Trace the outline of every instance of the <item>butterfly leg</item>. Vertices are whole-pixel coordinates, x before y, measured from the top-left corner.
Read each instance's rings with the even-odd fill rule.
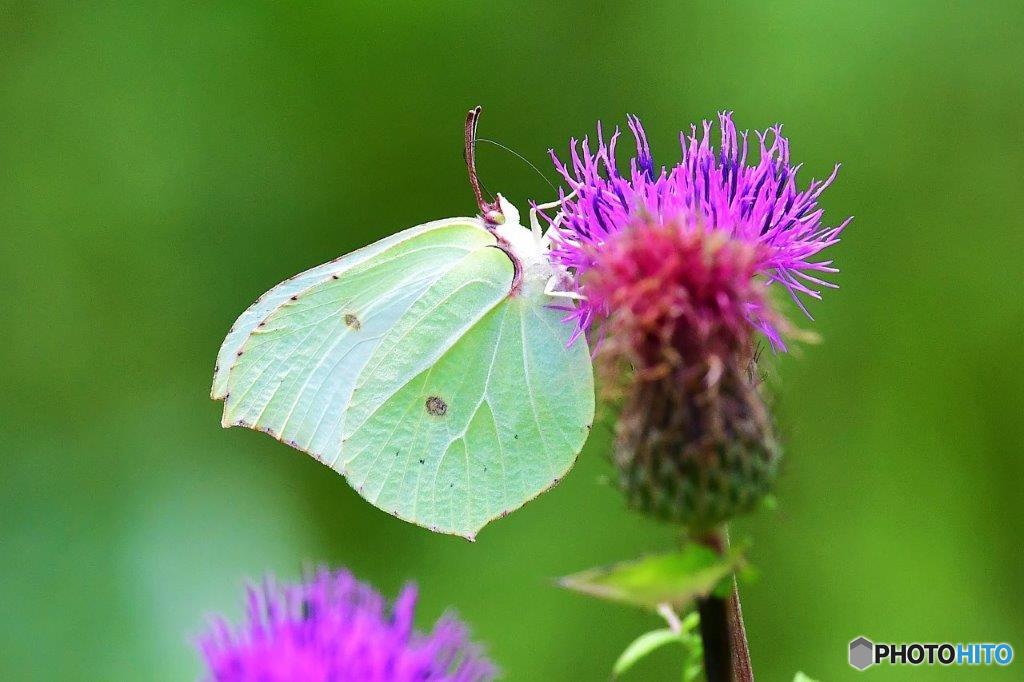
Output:
[[[564,283],[564,276],[554,275],[548,279],[545,288],[545,295],[555,298],[562,298],[572,300],[586,300],[586,296],[574,291],[560,290],[556,287]]]
[[[538,212],[559,207],[563,200],[557,200],[546,204],[542,204],[531,208],[529,212],[529,216],[530,226],[535,238],[539,241],[543,235],[543,231],[539,223]],[[552,221],[551,227],[556,228],[560,222],[563,214],[560,211]],[[576,194],[575,190],[563,199],[565,200],[572,199]]]

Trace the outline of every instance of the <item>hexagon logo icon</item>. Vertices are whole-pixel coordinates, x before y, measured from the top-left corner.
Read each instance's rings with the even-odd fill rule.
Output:
[[[861,636],[849,642],[849,664],[857,670],[862,671],[874,664],[873,653],[874,644],[865,637]]]

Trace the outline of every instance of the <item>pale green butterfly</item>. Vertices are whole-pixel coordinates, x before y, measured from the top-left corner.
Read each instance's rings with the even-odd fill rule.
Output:
[[[594,386],[590,354],[584,337],[568,344],[573,328],[551,304],[560,276],[546,257],[550,246],[532,209],[530,230],[520,225],[518,211],[498,194],[498,205],[482,201],[472,159],[478,108],[467,118],[467,163],[483,218],[453,218],[418,225],[284,281],[259,298],[232,326],[218,354],[211,397],[224,401],[223,426],[239,425],[263,431],[337,470],[368,501],[393,515],[432,530],[472,538],[485,524],[519,507],[557,483],[572,466],[589,433],[594,414]]]

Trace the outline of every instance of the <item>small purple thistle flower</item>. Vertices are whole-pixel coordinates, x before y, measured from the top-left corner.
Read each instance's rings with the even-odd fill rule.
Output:
[[[479,647],[469,641],[466,626],[451,616],[443,616],[428,635],[414,630],[413,622],[417,593],[415,586],[407,585],[391,606],[372,587],[356,580],[349,571],[321,568],[304,582],[280,586],[268,580],[261,589],[248,588],[247,623],[234,631],[220,618],[199,643],[209,671],[203,680],[223,682],[481,682],[495,678],[495,667],[483,656]]]
[[[575,292],[584,296],[565,318],[578,326],[572,339],[587,331],[595,320],[610,315],[609,301],[587,290],[586,274],[597,266],[606,243],[630,226],[676,225],[681,230],[715,232],[757,249],[756,271],[767,282],[780,282],[803,312],[810,316],[799,295],[820,299],[820,287],[836,287],[819,275],[837,272],[830,260],[817,260],[819,253],[837,242],[849,219],[834,227],[823,226],[817,200],[836,177],[839,166],[823,181],[814,180],[803,192],[797,189],[796,178],[800,165],[791,166],[789,145],[780,124],[757,134],[760,151],[757,164],[748,163],[748,133],[737,133],[730,111],[719,113],[720,143],[717,151],[711,144],[712,122],[704,121],[701,137],[693,125],[689,135],[681,132],[682,161],[672,169],[656,171],[643,127],[635,116],[628,116],[628,124],[636,141],[637,151],[624,175],[616,166],[616,145],[620,132],[617,128],[607,143],[598,125],[597,147],[592,151],[589,139],[570,141],[570,164],[565,164],[551,151],[554,164],[569,186],[571,194],[561,196],[561,217],[553,233],[552,259],[569,271]],[[763,332],[777,349],[785,349],[777,320],[755,299],[747,307],[747,323]]]

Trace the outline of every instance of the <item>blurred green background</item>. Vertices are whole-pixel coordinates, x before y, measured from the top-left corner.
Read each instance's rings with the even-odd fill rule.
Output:
[[[415,223],[474,211],[461,156],[462,117],[477,102],[486,107],[481,132],[523,153],[553,177],[544,152],[632,112],[642,115],[661,163],[677,158],[676,131],[727,107],[745,129],[784,121],[805,183],[843,161],[841,177],[823,199],[828,221],[857,216],[836,250],[842,288],[811,307],[824,343],[775,360],[779,415],[788,445],[777,510],[742,520],[733,535],[754,539],[751,556],[762,577],[743,592],[757,679],[786,681],[798,669],[825,680],[854,678],[846,662],[847,641],[861,633],[877,640],[1011,641],[1024,656],[1022,449],[1024,442],[1024,251],[1023,4],[1019,2],[855,2],[581,3],[313,3],[1,3],[0,13],[0,310],[0,383],[0,678],[12,680],[192,679],[200,670],[191,643],[211,611],[238,615],[244,579],[270,571],[293,578],[307,561],[344,564],[391,595],[410,577],[422,584],[421,618],[427,624],[449,605],[459,610],[512,680],[602,680],[623,647],[657,618],[554,589],[551,577],[673,545],[673,530],[630,514],[607,484],[607,431],[593,437],[574,472],[554,491],[485,530],[475,545],[408,526],[365,504],[337,474],[259,433],[219,427],[219,406],[207,398],[215,351],[234,318],[260,293],[292,274]],[[518,201],[551,198],[547,184],[514,157],[483,145],[480,164],[485,183]],[[1021,660],[1005,671],[872,670],[875,678],[1020,676]],[[679,679],[675,651],[664,650],[637,668],[631,680]]]

